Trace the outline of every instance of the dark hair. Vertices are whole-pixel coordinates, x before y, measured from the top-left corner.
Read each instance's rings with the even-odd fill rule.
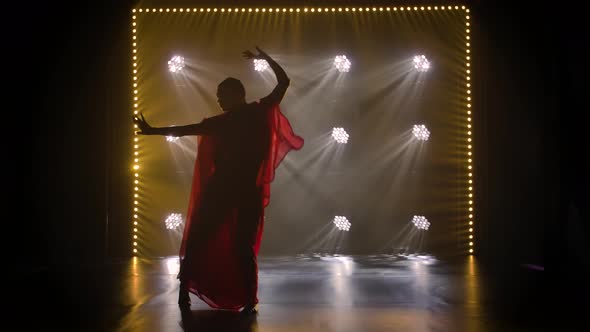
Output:
[[[242,97],[245,98],[245,89],[241,81],[237,79],[232,77],[228,77],[219,84],[218,88],[223,89],[227,89],[233,91],[237,93]]]

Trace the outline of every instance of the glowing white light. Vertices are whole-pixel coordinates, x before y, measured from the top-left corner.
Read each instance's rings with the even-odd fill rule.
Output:
[[[269,67],[269,65],[267,61],[263,59],[255,59],[253,60],[254,64],[254,69],[257,71],[261,72],[267,70]]]
[[[412,132],[415,137],[419,140],[427,141],[429,139],[430,133],[426,127],[425,125],[414,125]]]
[[[339,128],[333,128],[332,135],[332,136],[338,143],[345,144],[347,143],[349,136],[343,128],[337,127]]]
[[[351,66],[351,62],[349,61],[345,55],[338,55],[337,57],[336,55],[334,62],[334,66],[337,68],[339,72],[348,72]]]
[[[346,217],[342,216],[335,216],[333,222],[338,229],[342,231],[349,231],[351,224],[347,219]]]
[[[168,64],[170,72],[175,73],[180,72],[184,67],[184,58],[181,56],[174,56],[168,62]]]
[[[428,230],[430,224],[427,219],[423,216],[414,216],[412,220],[412,221],[417,228],[420,229],[424,230]]]
[[[182,215],[178,213],[172,213],[166,218],[165,222],[166,228],[171,230],[174,229],[178,228],[181,225],[182,221]]]
[[[414,57],[413,61],[415,69],[416,69],[420,72],[427,72],[430,67],[430,63],[424,55],[418,55]]]
[[[170,136],[166,136],[166,141],[170,142],[174,142],[178,140],[180,138],[178,137]]]

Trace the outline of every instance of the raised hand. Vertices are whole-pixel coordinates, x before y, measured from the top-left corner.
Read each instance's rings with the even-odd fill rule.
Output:
[[[144,117],[142,113],[140,113],[141,118],[137,116],[133,116],[133,122],[137,125],[140,130],[137,134],[147,135],[151,134],[152,128],[147,122]]]
[[[245,58],[248,59],[268,59],[269,57],[269,55],[265,52],[261,50],[257,45],[256,47],[257,52],[258,50],[258,54],[255,54],[249,50],[247,50],[242,53]]]

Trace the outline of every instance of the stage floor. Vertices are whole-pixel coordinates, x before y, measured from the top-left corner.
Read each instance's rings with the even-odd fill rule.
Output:
[[[303,255],[284,257],[259,257],[259,315],[247,319],[235,313],[213,310],[193,295],[191,310],[182,315],[177,304],[178,280],[178,257],[143,259],[139,258],[80,268],[65,268],[59,271],[42,270],[29,275],[29,281],[47,289],[28,296],[32,302],[44,301],[44,309],[30,316],[24,327],[41,326],[48,328],[54,325],[62,330],[95,331],[317,331],[367,332],[372,331],[540,331],[542,326],[542,313],[536,322],[514,319],[518,314],[511,315],[510,319],[503,319],[497,308],[505,305],[497,301],[489,284],[493,276],[482,273],[476,258],[466,257],[450,262],[426,256],[394,256],[390,255],[366,256]],[[526,270],[522,272],[539,279],[542,271]],[[503,288],[508,291],[519,292],[521,285]],[[517,302],[523,294],[515,293],[513,297]]]

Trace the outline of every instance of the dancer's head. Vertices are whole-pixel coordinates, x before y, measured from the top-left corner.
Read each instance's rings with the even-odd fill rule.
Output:
[[[223,111],[230,111],[235,108],[245,103],[245,89],[241,81],[237,79],[232,77],[228,77],[219,84],[217,90],[217,95],[218,103]]]

